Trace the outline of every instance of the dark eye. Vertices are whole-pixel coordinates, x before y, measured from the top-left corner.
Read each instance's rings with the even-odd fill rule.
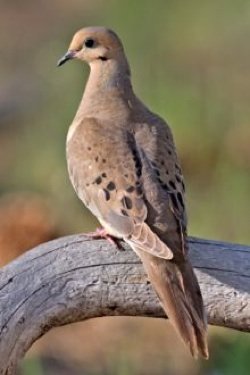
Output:
[[[93,39],[89,38],[87,39],[86,39],[84,43],[85,47],[90,48],[92,48],[94,46],[95,42]]]

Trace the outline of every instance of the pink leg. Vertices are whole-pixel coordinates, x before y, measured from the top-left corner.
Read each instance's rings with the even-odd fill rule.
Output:
[[[114,237],[107,233],[107,231],[103,228],[97,228],[95,232],[92,232],[86,233],[87,236],[93,239],[106,239],[106,240],[117,248],[120,249],[122,249],[122,247],[119,240],[115,237]]]

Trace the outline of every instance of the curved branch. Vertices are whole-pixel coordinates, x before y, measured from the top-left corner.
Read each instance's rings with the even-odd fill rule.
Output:
[[[163,311],[153,290],[148,282],[141,264],[135,253],[124,244],[124,251],[119,251],[105,241],[91,241],[83,235],[75,235],[62,238],[43,244],[28,252],[7,266],[0,270],[0,374],[13,374],[19,361],[35,340],[54,327],[94,317],[118,315],[164,317]],[[190,238],[190,256],[199,280],[208,314],[209,323],[233,328],[244,331],[250,331],[250,247],[226,243]]]

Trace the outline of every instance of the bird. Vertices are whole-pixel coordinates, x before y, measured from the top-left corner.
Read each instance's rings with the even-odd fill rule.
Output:
[[[99,221],[103,228],[101,232],[103,237],[124,240],[138,255],[153,287],[167,316],[194,358],[201,356],[207,359],[209,355],[207,340],[207,319],[200,288],[188,255],[187,226],[187,218],[185,206],[185,188],[183,176],[171,129],[161,117],[147,108],[134,92],[131,81],[131,71],[122,42],[116,33],[108,27],[84,27],[75,33],[66,53],[58,62],[59,66],[76,59],[88,64],[91,69],[78,110],[68,131],[66,145],[66,157],[70,180],[78,197]]]

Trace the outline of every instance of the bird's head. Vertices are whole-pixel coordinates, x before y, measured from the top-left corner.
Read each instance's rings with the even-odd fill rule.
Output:
[[[108,29],[104,27],[89,27],[78,30],[74,35],[67,52],[58,62],[58,66],[62,65],[66,62],[72,59],[78,59],[86,62],[89,64],[99,61],[103,62],[107,61],[111,59],[119,59],[119,56],[123,55],[123,49],[121,41],[118,37],[113,31]]]

